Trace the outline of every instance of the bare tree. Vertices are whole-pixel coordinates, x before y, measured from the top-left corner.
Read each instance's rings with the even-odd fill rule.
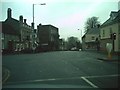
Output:
[[[93,17],[87,19],[86,23],[85,24],[85,33],[90,30],[90,29],[98,26],[99,24],[100,26],[100,22],[98,21],[98,17],[93,16]]]

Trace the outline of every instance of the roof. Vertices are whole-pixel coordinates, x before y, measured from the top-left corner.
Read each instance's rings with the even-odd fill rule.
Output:
[[[50,24],[46,25],[43,25],[39,24],[39,26],[46,27],[53,27],[58,29],[58,28]]]
[[[19,26],[20,22],[17,20],[13,18],[7,18],[4,22],[4,23],[6,27],[3,28],[3,31],[5,33],[11,34],[15,34],[20,35],[20,30]],[[11,28],[11,31],[10,29],[11,32],[9,32],[9,28]],[[4,31],[6,29],[8,31]]]
[[[2,25],[3,21],[0,21],[0,34],[2,31]]]
[[[20,33],[16,30],[15,29],[12,25],[8,24],[9,23],[2,22],[2,33],[15,35],[20,35]]]
[[[85,35],[92,35],[90,34],[95,35],[99,35],[100,31],[100,28],[96,27],[95,27],[91,29],[82,36],[82,40],[83,39],[87,36]]]
[[[117,12],[112,11],[110,15],[110,18],[104,22],[101,26],[101,28],[107,26],[120,22],[120,10]]]
[[[85,34],[99,34],[100,33],[100,29],[96,27],[95,27],[91,29]]]

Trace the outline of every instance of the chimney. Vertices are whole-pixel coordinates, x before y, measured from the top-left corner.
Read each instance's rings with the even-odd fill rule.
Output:
[[[12,12],[11,8],[8,8],[7,12],[8,16],[6,17],[11,18],[12,18]]]
[[[23,17],[22,15],[19,17],[19,21],[23,23]]]
[[[39,25],[37,25],[37,29],[39,29]]]
[[[26,21],[28,19],[24,19],[24,23],[27,24]]]
[[[34,23],[31,23],[32,28],[34,29]]]
[[[39,26],[43,25],[41,24],[40,22]]]

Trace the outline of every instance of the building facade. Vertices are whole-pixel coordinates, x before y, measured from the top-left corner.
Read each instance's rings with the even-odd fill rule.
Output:
[[[83,50],[88,49],[99,49],[99,44],[100,36],[99,38],[100,34],[99,35],[100,31],[99,27],[93,27],[95,28],[91,28],[82,38],[82,48]]]
[[[16,47],[16,42],[19,42],[20,38],[20,34],[16,31],[15,30],[11,25],[4,23],[6,22],[1,22],[2,26],[2,30],[1,34],[2,38],[1,37],[2,41],[1,39],[2,43],[2,49],[4,52],[8,52],[8,53],[12,52],[16,49],[15,45]]]
[[[3,45],[2,45],[4,49],[6,49],[12,51],[20,51],[26,49],[32,49],[32,43],[33,45],[32,38],[32,33],[33,29],[31,25],[30,27],[26,22],[26,19],[23,19],[23,16],[21,16],[20,15],[19,20],[12,18],[12,11],[9,7],[8,9],[7,14],[7,19],[3,22],[2,23],[2,28],[3,26],[2,31],[2,38],[3,36],[2,41]]]
[[[67,50],[67,42],[63,39],[59,39],[59,50],[63,51]]]
[[[101,38],[100,42],[102,50],[106,51],[106,45],[107,43],[111,43],[113,47],[113,49],[112,47],[113,52],[120,52],[120,10],[116,12],[114,11],[113,10],[110,14],[110,18],[104,22],[101,26],[100,31],[100,37],[101,35],[100,40]]]
[[[37,27],[38,31],[38,36],[37,34],[39,41],[39,49],[42,51],[49,51],[58,50],[59,48],[59,35],[58,28],[52,25],[43,25],[39,24]]]

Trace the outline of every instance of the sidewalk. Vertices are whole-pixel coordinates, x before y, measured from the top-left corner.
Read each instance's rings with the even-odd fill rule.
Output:
[[[120,61],[119,59],[120,57],[120,53],[112,53],[112,58],[110,59],[108,59],[108,53],[107,52],[99,51],[92,49],[93,50],[90,49],[88,50],[84,50],[85,52],[89,52],[96,53],[98,55],[97,58],[99,60],[111,62],[116,61]]]

